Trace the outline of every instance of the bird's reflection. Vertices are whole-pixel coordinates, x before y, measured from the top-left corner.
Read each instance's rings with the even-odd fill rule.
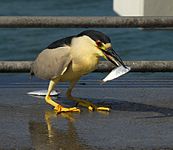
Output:
[[[88,147],[88,146],[81,142],[77,134],[76,130],[74,126],[75,118],[74,120],[73,114],[69,113],[65,113],[57,116],[57,114],[53,111],[46,111],[44,116],[45,122],[41,122],[33,121],[29,123],[29,128],[31,136],[33,148],[37,150],[43,149],[45,150],[49,149],[47,150],[68,150],[66,149],[75,150],[81,150],[92,149]],[[67,121],[67,130],[60,129],[56,126],[56,122],[58,124],[62,119],[66,119]],[[61,117],[60,119],[57,117]]]

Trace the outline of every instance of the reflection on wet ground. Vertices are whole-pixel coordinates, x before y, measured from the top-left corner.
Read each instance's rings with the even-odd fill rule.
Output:
[[[73,115],[69,113],[67,114],[62,114],[58,116],[61,118],[59,121],[57,114],[53,111],[46,111],[45,114],[45,122],[31,121],[29,123],[29,129],[31,136],[32,143],[34,148],[37,149],[56,149],[58,148],[64,150],[69,149],[76,150],[93,149],[91,148],[90,148],[84,143],[81,142],[78,136],[77,132],[73,123],[75,120],[73,117]],[[64,126],[65,130],[58,129],[57,126],[53,125],[53,120],[55,124],[62,119],[63,118],[67,120],[66,126],[65,124]]]

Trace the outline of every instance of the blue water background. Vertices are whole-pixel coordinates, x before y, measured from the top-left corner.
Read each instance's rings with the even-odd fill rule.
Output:
[[[167,31],[163,30],[143,30],[135,28],[110,28],[108,29],[98,28],[96,29],[104,32],[111,37],[113,46],[117,53],[121,56],[123,60],[173,60],[173,31],[171,30]],[[3,16],[114,16],[116,15],[113,9],[113,0],[83,0],[49,0],[51,1],[43,0],[28,0],[30,1],[22,0],[6,0],[4,1],[0,0],[0,15]],[[26,29],[18,28],[14,28],[10,29],[4,28],[0,28],[0,60],[33,60],[39,52],[43,50],[48,45],[52,42],[60,38],[81,32],[86,29],[84,28],[79,29],[75,28],[52,28],[24,28]]]

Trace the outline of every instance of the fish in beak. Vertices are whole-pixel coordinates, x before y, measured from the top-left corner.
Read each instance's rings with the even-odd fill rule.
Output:
[[[121,76],[125,74],[131,70],[131,68],[125,65],[121,59],[115,51],[110,47],[111,48],[109,48],[104,51],[103,52],[106,58],[115,65],[118,67],[114,69],[103,79],[103,82],[106,82],[112,80]]]
[[[122,60],[118,55],[113,49],[111,46],[110,48],[109,48],[105,50],[103,50],[103,52],[107,59],[115,65],[117,66],[121,66],[121,65],[126,68],[126,67]]]

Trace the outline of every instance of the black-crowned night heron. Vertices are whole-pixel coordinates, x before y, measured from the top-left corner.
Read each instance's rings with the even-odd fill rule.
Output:
[[[74,107],[70,108],[66,108],[57,103],[51,99],[50,94],[53,89],[58,82],[70,81],[70,86],[67,91],[66,95],[68,99],[76,101],[78,105],[86,107],[90,110],[104,110],[109,111],[109,108],[105,107],[98,107],[88,101],[73,97],[71,93],[76,83],[80,78],[80,77],[89,73],[96,69],[100,57],[104,57],[106,59],[110,61],[117,66],[124,65],[122,61],[112,48],[111,42],[110,38],[103,33],[98,31],[90,30],[86,30],[77,35],[72,36],[61,39],[56,41],[51,44],[44,50],[40,53],[34,62],[31,68],[31,72],[36,76],[42,79],[50,80],[47,94],[45,98],[46,102],[54,107],[54,108],[58,113],[63,112],[80,112],[80,109]]]

